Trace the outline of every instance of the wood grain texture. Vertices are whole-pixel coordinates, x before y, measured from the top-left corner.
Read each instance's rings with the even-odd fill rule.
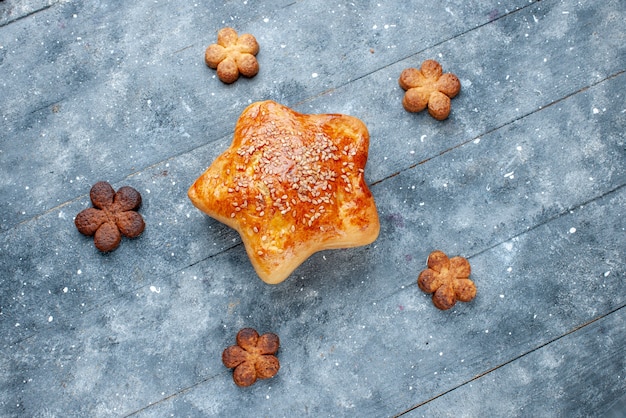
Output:
[[[613,405],[613,399],[619,399],[626,390],[626,385],[623,372],[626,368],[625,359],[621,352],[626,342],[622,331],[626,325],[624,308],[620,308],[585,325],[520,357],[466,383],[448,393],[407,412],[404,416],[446,416],[453,410],[455,416],[468,417],[481,415],[502,416],[592,416],[608,414],[617,417],[624,413],[623,405]]]
[[[208,5],[167,1],[148,3],[115,1],[103,3],[55,2],[0,25],[0,367],[0,416],[237,416],[250,414],[279,416],[488,416],[601,416],[624,398],[624,359],[626,147],[626,45],[623,28],[626,6],[622,1],[514,1],[504,5],[485,0],[391,4],[369,1],[331,5],[308,1],[230,1]],[[306,261],[282,284],[270,287],[257,279],[237,233],[197,211],[185,196],[191,183],[231,143],[235,120],[249,102],[272,99],[306,113],[342,113],[361,118],[370,131],[370,151],[365,176],[379,208],[381,236],[367,247],[320,252]],[[110,254],[102,255],[74,228],[73,217],[89,205],[89,188],[102,179],[117,189],[128,184],[141,192],[145,232]],[[403,111],[398,77],[402,71],[432,57],[460,78],[462,87],[445,122]],[[237,388],[219,356],[243,326],[279,335],[279,375],[244,390]],[[470,260],[477,298],[443,313],[415,283],[429,253],[436,249]],[[260,44],[258,76],[225,86],[203,62],[203,52],[225,24],[255,35]],[[17,3],[0,1],[0,16]]]

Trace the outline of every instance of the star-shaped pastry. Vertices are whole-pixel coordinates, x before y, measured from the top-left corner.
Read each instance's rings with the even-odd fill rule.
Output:
[[[238,231],[254,268],[261,279],[267,283],[274,284],[282,282],[303,262],[315,252],[327,249],[345,248],[369,244],[377,238],[380,227],[374,199],[364,180],[364,171],[368,154],[369,134],[365,125],[357,118],[339,114],[301,114],[273,101],[255,102],[244,110],[236,124],[233,142],[190,187],[188,195],[195,206],[210,216]]]

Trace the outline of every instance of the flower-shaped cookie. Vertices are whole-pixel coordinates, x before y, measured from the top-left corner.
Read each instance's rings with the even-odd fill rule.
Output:
[[[449,259],[447,255],[440,251],[433,251],[429,256],[427,261],[428,269],[421,272],[418,278],[418,285],[425,293],[433,293],[432,299],[435,306],[442,310],[446,310],[454,306],[457,300],[465,302],[469,302],[475,297],[477,289],[474,283],[469,278],[471,271],[470,265],[467,259],[459,256]]]
[[[420,69],[410,68],[404,70],[401,74],[399,80],[399,84],[406,92],[403,99],[403,105],[406,110],[410,112],[419,112],[428,107],[429,114],[438,120],[443,120],[448,117],[451,109],[450,99],[454,98],[459,92],[461,87],[459,79],[454,74],[450,73],[442,74],[442,67],[437,61],[431,60],[425,60]]]
[[[235,82],[241,74],[247,77],[253,77],[258,73],[259,69],[258,61],[255,56],[259,50],[259,46],[254,36],[250,34],[242,34],[240,37],[234,29],[227,27],[219,30],[216,44],[212,44],[205,50],[205,62],[210,68],[217,69],[218,78],[223,82],[229,84]]]
[[[90,191],[90,197],[94,207],[83,210],[75,217],[75,225],[82,234],[89,236],[94,236],[94,241],[96,248],[103,252],[113,251],[119,246],[122,235],[131,238],[135,238],[143,232],[145,225],[143,218],[136,210],[140,207],[142,201],[139,192],[132,187],[126,186],[119,189],[116,193],[109,183],[102,181],[95,184]]]
[[[224,350],[222,354],[222,361],[225,366],[229,368],[234,368],[233,379],[236,384],[241,387],[250,386],[258,379],[265,379],[270,378],[276,375],[280,367],[279,361],[275,355],[279,348],[279,337],[272,333],[267,333],[260,336],[257,331],[251,328],[244,328],[239,331],[236,337],[237,344],[229,347]]]

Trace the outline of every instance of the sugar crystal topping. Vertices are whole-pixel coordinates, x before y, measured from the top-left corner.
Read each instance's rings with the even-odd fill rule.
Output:
[[[269,211],[294,218],[295,222],[311,227],[327,210],[335,204],[337,193],[351,193],[354,187],[351,179],[356,171],[359,176],[363,173],[362,169],[355,170],[355,163],[351,160],[358,153],[352,145],[345,145],[340,149],[324,132],[318,132],[307,137],[301,131],[277,126],[272,122],[258,127],[245,135],[240,146],[236,152],[240,158],[235,165],[236,171],[233,183],[227,190],[231,193],[248,191],[239,195],[249,197],[241,201],[232,201],[231,217],[236,217],[237,213],[252,204],[257,215],[262,217]],[[297,206],[303,207],[302,203],[306,209],[304,213],[298,213]],[[291,225],[291,232],[295,231],[295,225]],[[256,226],[253,231],[259,232]]]

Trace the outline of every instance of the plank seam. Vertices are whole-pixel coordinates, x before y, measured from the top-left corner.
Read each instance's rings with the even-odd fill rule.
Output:
[[[11,24],[30,17],[41,12],[43,12],[49,9],[58,4],[58,0],[57,2],[47,5],[39,9],[30,12],[21,16],[17,17],[16,18],[12,20],[8,20],[7,22],[0,24],[0,28],[7,26]]]
[[[490,20],[458,33],[448,38],[435,43],[413,53],[398,59],[372,71],[361,75],[344,83],[304,99],[294,104],[294,106],[299,106],[322,96],[333,92],[346,86],[351,83],[368,77],[382,70],[386,69],[395,65],[412,57],[414,57],[428,50],[436,48],[442,45],[465,35],[475,30],[477,30],[487,25],[516,13],[520,12],[530,6],[541,1],[542,0],[535,0],[535,1]]]
[[[469,384],[493,372],[543,348],[552,344],[600,320],[616,313],[625,308],[626,305],[622,305],[605,314],[601,315],[573,328],[570,330],[559,336],[549,340],[544,343],[517,356],[503,363],[493,367],[456,386],[445,391],[404,411],[392,416],[395,418],[399,417],[417,409],[429,403]]]
[[[192,389],[209,381],[226,372],[224,371],[205,378],[193,384],[176,391],[165,397],[160,399],[132,412],[126,414],[123,418],[127,418],[138,414],[154,406],[176,397],[190,391]]]
[[[379,180],[373,182],[369,185],[373,187],[387,180],[407,171],[409,171],[427,162],[454,150],[462,147],[478,139],[493,133],[505,127],[509,126],[541,111],[553,106],[589,89],[620,76],[626,72],[626,70],[621,70],[617,72],[568,94],[545,105],[540,106],[518,117],[486,131],[483,133],[453,146],[438,153],[419,162],[402,169]]]
[[[573,96],[619,76],[625,73],[626,70],[621,70],[589,85],[579,89],[543,106],[541,106],[517,118],[504,123],[467,140],[416,163],[410,165],[405,168],[368,184],[372,188],[400,174],[413,169],[451,151],[462,147],[476,140],[492,133],[504,127],[508,126],[529,116],[561,102]],[[183,155],[206,146],[208,143],[196,147],[188,150],[182,151],[165,159],[143,167],[128,175],[122,178],[111,180],[112,184],[123,182],[131,178],[166,162],[171,161]],[[0,234],[4,234],[25,224],[38,219],[63,207],[83,199],[90,194],[85,193],[63,203],[59,205],[52,207],[41,213],[13,225],[4,231],[0,231]],[[38,111],[56,103],[61,103],[64,99],[61,99],[32,112]],[[232,133],[216,138],[217,141],[230,137]]]
[[[466,259],[470,260],[499,246],[505,243],[515,239],[542,226],[546,225],[568,214],[576,209],[594,202],[619,191],[626,186],[626,182],[600,194],[592,197],[582,202],[568,207],[554,215],[536,224],[491,245],[475,253],[467,255]],[[412,281],[410,283],[406,283],[395,291],[376,300],[377,303],[385,300],[394,295],[403,291],[407,287],[411,286],[416,282]]]

